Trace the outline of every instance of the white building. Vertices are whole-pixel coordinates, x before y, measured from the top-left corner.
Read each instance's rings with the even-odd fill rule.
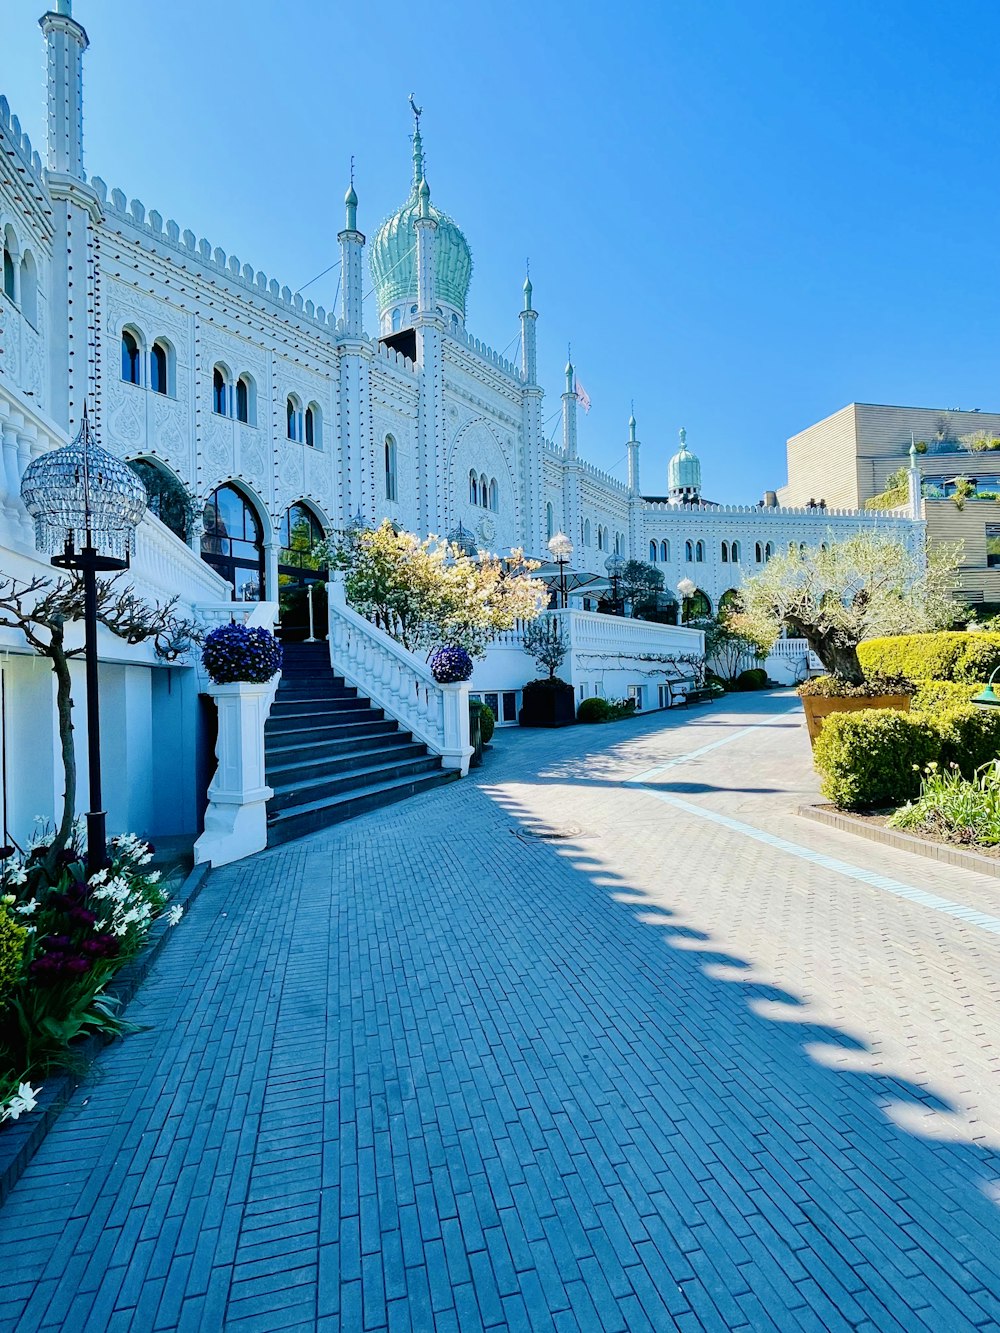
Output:
[[[0,297],[0,569],[19,577],[45,570],[19,497],[20,476],[31,457],[74,437],[86,402],[101,444],[137,466],[151,494],[130,576],[148,595],[173,595],[211,619],[226,597],[278,603],[281,629],[290,638],[305,635],[307,590],[324,576],[308,552],[313,540],[360,517],[369,524],[387,517],[419,533],[469,531],[480,545],[502,552],[515,546],[544,559],[548,537],[561,528],[574,541],[573,569],[601,578],[610,554],[655,561],[669,590],[690,577],[714,609],[742,575],[790,543],[812,543],[876,523],[919,541],[919,526],[905,517],[799,509],[712,506],[702,501],[699,464],[684,444],[671,461],[666,495],[643,496],[634,418],[629,425],[627,483],[580,458],[574,368],[566,366],[561,444],[544,440],[532,287],[523,283],[520,363],[507,361],[469,332],[466,323],[472,252],[458,225],[430,200],[417,114],[409,195],[366,244],[353,185],[346,194],[338,310],[328,311],[84,169],[83,58],[89,39],[65,0],[40,20],[47,51],[47,142],[44,164],[0,98],[0,234],[3,244],[3,288]],[[194,672],[155,666],[148,654],[108,640],[102,686],[125,724],[108,743],[121,751],[109,765],[110,826],[169,832],[193,828],[206,774]],[[51,672],[12,631],[0,631],[5,730],[5,826],[22,836],[30,816],[56,808],[62,785],[53,733]],[[629,657],[642,658],[634,627],[622,628],[631,647],[604,684],[596,666],[572,670],[580,692],[626,693]],[[535,670],[494,652],[476,673],[476,689],[511,693]],[[364,329],[365,250],[378,297],[378,329]]]

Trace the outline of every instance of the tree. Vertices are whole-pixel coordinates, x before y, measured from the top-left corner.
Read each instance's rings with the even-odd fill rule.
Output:
[[[556,671],[563,661],[570,646],[569,639],[559,619],[550,613],[539,617],[525,626],[523,637],[524,650],[540,666],[548,670],[550,679],[554,679]]]
[[[656,610],[656,596],[664,587],[664,573],[650,563],[635,559],[626,561],[618,581],[619,594],[623,600],[632,602],[631,612],[632,618],[641,618],[642,612],[652,604],[652,609]]]
[[[840,542],[774,557],[761,571],[745,580],[741,590],[745,610],[732,617],[733,626],[767,649],[776,641],[783,626],[796,637],[804,638],[829,672],[844,683],[859,685],[865,683],[856,647],[865,638],[938,629],[953,622],[956,608],[950,593],[961,547],[940,545],[930,548],[925,561],[895,539],[876,532],[860,532]]]
[[[506,561],[484,551],[470,556],[454,544],[434,536],[422,540],[413,534],[399,530],[387,519],[378,528],[347,532],[329,545],[330,565],[345,571],[345,591],[350,604],[411,651],[447,646],[462,647],[474,657],[483,656],[490,641],[504,631],[512,630],[518,621],[536,618],[547,594],[543,581],[530,577],[538,563],[526,560],[518,549]]]
[[[691,622],[693,628],[701,629],[705,635],[705,658],[725,681],[734,681],[749,659],[756,666],[766,655],[759,642],[735,621],[739,611],[728,614],[720,611],[718,617]]]
[[[57,682],[57,713],[65,786],[61,818],[45,861],[46,872],[54,879],[59,856],[70,840],[76,809],[77,772],[73,737],[71,659],[83,655],[84,646],[66,647],[66,631],[71,624],[84,618],[84,591],[82,578],[75,575],[67,579],[51,580],[39,577],[23,582],[10,577],[0,577],[0,625],[19,630],[36,653],[50,659]],[[201,637],[197,624],[174,615],[178,598],[151,607],[139,598],[132,587],[117,587],[116,578],[97,580],[97,614],[99,622],[131,645],[151,640],[158,658],[173,662]]]

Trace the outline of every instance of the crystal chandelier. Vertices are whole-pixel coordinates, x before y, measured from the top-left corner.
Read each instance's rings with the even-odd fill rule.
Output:
[[[144,485],[132,469],[98,445],[91,430],[85,408],[81,428],[72,444],[48,452],[33,460],[26,469],[21,484],[21,497],[34,522],[38,550],[47,554],[70,553],[90,548],[123,563],[128,559],[134,532],[146,508],[147,496]]]

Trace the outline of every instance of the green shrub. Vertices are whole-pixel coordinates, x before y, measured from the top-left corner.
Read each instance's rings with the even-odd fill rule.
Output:
[[[916,796],[919,790],[921,773],[930,761],[938,759],[942,740],[928,717],[889,710],[865,710],[860,712],[834,714],[826,718],[814,749],[814,761],[822,777],[821,790],[838,808],[860,810],[897,805]]]
[[[927,680],[919,684],[912,698],[910,709],[911,713],[935,713],[941,709],[966,704],[982,689],[982,683],[964,684],[948,681]]]
[[[1000,756],[1000,709],[982,709],[967,703],[939,710],[929,718],[941,739],[940,763],[947,768],[954,766],[967,778],[971,778],[978,769]]]
[[[967,779],[957,771],[932,765],[924,776],[918,798],[897,810],[888,821],[891,827],[916,831],[957,843],[990,846],[1000,843],[1000,770],[995,764],[988,764]]]
[[[734,689],[741,691],[749,691],[767,688],[768,684],[767,672],[762,668],[749,668],[740,672],[734,683]]]
[[[483,703],[480,709],[480,717],[481,739],[484,745],[490,742],[494,734],[496,721],[495,716],[491,708],[487,704]]]
[[[930,634],[903,635],[867,640],[858,646],[858,657],[866,676],[878,674],[904,676],[915,682],[926,680],[951,681],[984,679],[980,662],[985,661],[992,650],[996,653],[995,661],[1000,663],[1000,635],[987,633],[969,634],[963,631],[944,631]]]
[[[974,632],[965,634],[967,642],[956,663],[953,680],[963,683],[974,683],[988,680],[1000,665],[1000,635],[981,632]]]
[[[805,680],[798,686],[797,693],[801,696],[813,696],[838,698],[851,697],[867,697],[871,698],[890,695],[913,695],[915,688],[913,682],[903,676],[889,677],[878,675],[869,677],[861,685],[853,685],[830,675],[822,675]]]
[[[613,706],[606,699],[598,697],[589,697],[580,702],[577,712],[577,720],[582,723],[598,723],[610,721],[614,714]]]
[[[9,1007],[22,972],[24,956],[24,946],[28,931],[15,921],[5,906],[0,906],[0,1016]]]

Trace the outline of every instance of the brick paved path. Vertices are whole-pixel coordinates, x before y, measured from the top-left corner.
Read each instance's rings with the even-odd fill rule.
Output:
[[[108,1051],[0,1213],[0,1327],[21,1330],[522,1330],[962,1330],[1000,1327],[1000,1097],[996,1038],[1000,935],[740,832],[740,825],[981,911],[1000,915],[1000,884],[806,823],[789,813],[813,785],[804,730],[787,697],[748,697],[701,711],[557,733],[502,734],[478,777],[216,873],[163,954],[129,1016],[153,1026]],[[582,831],[555,843],[514,834],[538,820]],[[622,785],[629,776],[654,769],[655,793]],[[663,770],[668,760],[713,744],[701,757]]]

